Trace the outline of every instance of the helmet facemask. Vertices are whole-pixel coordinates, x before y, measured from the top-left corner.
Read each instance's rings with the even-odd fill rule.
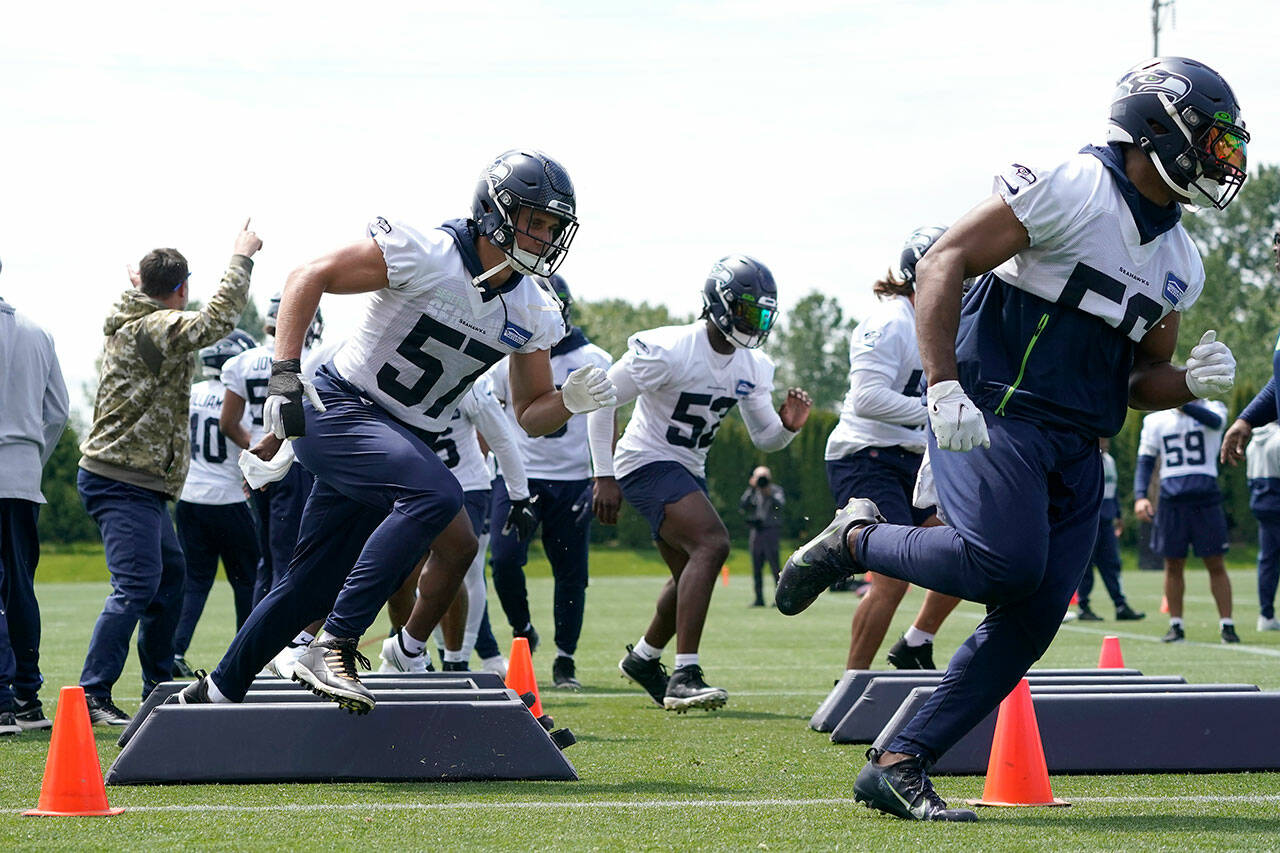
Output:
[[[765,341],[777,320],[777,300],[771,296],[756,296],[750,293],[737,294],[721,283],[715,289],[718,305],[708,301],[705,312],[728,341],[740,348],[759,348]]]
[[[1237,125],[1225,111],[1210,117],[1190,105],[1178,112],[1171,100],[1161,97],[1165,109],[1179,136],[1186,140],[1186,147],[1173,159],[1173,175],[1149,144],[1144,148],[1164,180],[1184,203],[1195,207],[1210,206],[1220,210],[1226,207],[1239,192],[1246,178],[1248,133],[1241,122]],[[1153,127],[1155,133],[1166,129]]]

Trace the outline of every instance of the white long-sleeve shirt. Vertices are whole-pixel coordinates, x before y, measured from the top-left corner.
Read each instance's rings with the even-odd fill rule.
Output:
[[[38,503],[46,503],[40,488],[42,470],[52,453],[68,420],[69,406],[68,395],[51,335],[0,298],[0,498],[20,499]]]

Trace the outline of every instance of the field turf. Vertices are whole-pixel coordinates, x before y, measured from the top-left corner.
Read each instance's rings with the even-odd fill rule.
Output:
[[[807,719],[842,669],[854,596],[829,593],[802,616],[786,619],[770,609],[749,609],[750,579],[741,550],[734,552],[730,585],[717,589],[701,655],[710,680],[731,691],[724,711],[678,716],[662,711],[615,670],[624,645],[640,637],[662,579],[653,554],[596,550],[578,672],[587,689],[576,695],[551,689],[551,588],[544,561],[532,566],[531,601],[545,645],[534,655],[545,707],[579,737],[568,753],[582,777],[578,783],[251,785],[111,788],[107,795],[127,812],[114,818],[21,818],[17,813],[36,804],[49,734],[26,733],[0,742],[0,849],[366,849],[370,850],[741,849],[917,850],[922,848],[992,850],[1060,849],[1115,850],[1276,849],[1280,844],[1280,774],[1056,777],[1054,793],[1075,803],[1071,809],[984,810],[977,825],[918,825],[874,814],[852,802],[851,783],[863,760],[860,747],[838,746],[807,728]],[[1188,571],[1187,643],[1169,647],[1157,641],[1168,625],[1158,613],[1159,575],[1128,570],[1124,578],[1133,605],[1150,613],[1144,623],[1065,625],[1041,665],[1080,668],[1095,665],[1102,636],[1119,628],[1126,662],[1150,674],[1184,674],[1189,681],[1249,682],[1280,689],[1280,633],[1257,635],[1254,575],[1241,553],[1232,574],[1241,647],[1220,646],[1204,572]],[[58,685],[75,684],[93,622],[107,589],[100,552],[45,554],[38,577],[44,620],[45,701],[51,718]],[[188,657],[210,669],[231,637],[230,595],[220,580]],[[965,603],[938,639],[943,658],[980,619],[980,608]],[[981,793],[981,777],[941,777],[941,795],[954,801]],[[116,701],[127,710],[136,709],[139,672],[134,657],[117,688]],[[99,730],[98,747],[104,769],[116,755],[115,731]],[[921,597],[915,590],[904,604],[890,639],[906,626]],[[1099,583],[1095,609],[1107,617],[1111,610]]]

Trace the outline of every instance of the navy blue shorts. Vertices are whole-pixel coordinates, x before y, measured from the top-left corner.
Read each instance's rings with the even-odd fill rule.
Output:
[[[464,492],[464,507],[467,513],[475,534],[478,537],[488,533],[491,496],[491,490],[475,490]]]
[[[899,447],[863,448],[839,459],[826,462],[827,477],[831,491],[838,507],[842,507],[851,497],[866,498],[875,502],[881,514],[891,523],[919,525],[935,514],[935,508],[918,509],[912,505],[912,497],[917,473],[923,459],[923,454],[911,453]]]
[[[1221,502],[1181,504],[1162,499],[1157,509],[1151,535],[1151,549],[1165,558],[1184,559],[1190,546],[1196,556],[1201,558],[1224,554],[1228,549],[1228,538],[1226,518]]]
[[[625,499],[650,523],[652,539],[659,540],[659,530],[665,518],[666,506],[695,491],[707,492],[707,480],[695,476],[679,463],[664,461],[649,463],[617,480]]]

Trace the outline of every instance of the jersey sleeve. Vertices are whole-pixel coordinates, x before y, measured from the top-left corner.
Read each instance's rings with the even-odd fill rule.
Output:
[[[903,326],[893,318],[874,315],[855,327],[850,340],[850,373],[865,371],[881,375],[890,381],[894,378],[903,359],[905,338]]]
[[[608,370],[612,365],[614,360],[610,354],[601,348],[593,344],[589,344],[586,350],[587,359],[591,364],[604,370]]]
[[[1032,246],[1037,246],[1065,234],[1090,197],[1096,178],[1086,167],[1084,160],[1070,160],[1052,169],[1040,170],[1015,163],[995,178],[992,186],[1026,229]]]
[[[540,350],[548,350],[561,340],[566,334],[563,318],[558,310],[548,304],[532,306],[533,312],[534,328],[529,331],[527,343],[519,347],[517,351],[523,353],[528,353]]]
[[[509,386],[508,359],[504,357],[483,375],[489,381],[491,393],[500,404],[505,405],[510,398]]]
[[[243,353],[226,361],[223,366],[221,376],[224,387],[246,401],[248,397],[244,371],[244,367],[247,362],[243,357]]]
[[[645,392],[656,390],[669,381],[672,375],[673,354],[659,341],[660,335],[655,334],[656,330],[641,332],[632,335],[628,340],[628,350],[618,362],[617,368],[625,371],[640,391]]]
[[[369,234],[382,251],[387,270],[388,288],[408,294],[419,293],[429,289],[445,274],[433,263],[437,253],[433,252],[426,237],[403,223],[378,216],[368,224]]]
[[[1160,452],[1159,422],[1160,418],[1152,414],[1144,418],[1139,441],[1138,456],[1158,456]]]

